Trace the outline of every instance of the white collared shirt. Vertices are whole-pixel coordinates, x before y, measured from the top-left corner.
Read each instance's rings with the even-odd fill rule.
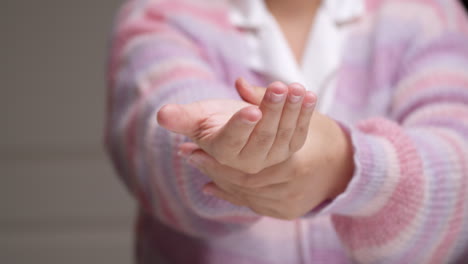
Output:
[[[237,27],[245,29],[247,43],[250,50],[248,65],[252,70],[262,73],[272,81],[278,80],[287,83],[298,82],[304,85],[307,89],[316,93],[319,98],[318,110],[325,114],[331,106],[336,72],[339,66],[346,31],[339,25],[353,20],[364,12],[364,0],[324,0],[317,11],[314,23],[309,34],[301,65],[297,63],[286,39],[275,19],[268,10],[263,0],[231,0],[230,21]]]

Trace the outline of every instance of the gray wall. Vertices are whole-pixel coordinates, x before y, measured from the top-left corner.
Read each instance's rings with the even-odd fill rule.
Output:
[[[44,0],[40,1],[2,0],[0,9],[1,45],[0,148],[0,263],[114,263],[132,263],[132,237],[134,206],[133,201],[112,170],[102,148],[102,132],[104,113],[104,96],[105,92],[104,71],[107,42],[113,15],[121,1],[113,0]]]

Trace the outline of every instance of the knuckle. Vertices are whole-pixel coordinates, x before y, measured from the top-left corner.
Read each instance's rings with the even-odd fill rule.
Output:
[[[256,132],[255,137],[256,142],[260,145],[265,145],[270,143],[274,139],[275,135],[275,133],[271,131],[266,130],[263,130]]]
[[[259,188],[257,187],[258,185],[258,181],[253,175],[249,175],[248,178],[247,176],[244,182],[244,187],[251,189]]]
[[[239,147],[244,145],[244,140],[240,138],[233,136],[229,136],[224,140],[223,144],[217,144],[225,148],[234,149],[238,149]]]
[[[245,169],[246,173],[251,174],[258,174],[262,169],[262,168],[258,166],[253,166],[255,167],[250,167]]]
[[[291,137],[294,132],[294,129],[290,127],[286,128],[279,128],[276,136],[277,140],[282,141],[289,141]]]
[[[232,178],[233,183],[239,186],[245,186],[245,183],[248,179],[247,175],[243,174],[241,175],[240,175],[236,177]]]
[[[301,126],[296,127],[296,131],[297,135],[302,136],[306,134],[307,134],[308,130],[308,127],[304,125],[299,125]]]
[[[244,175],[240,180],[240,186],[244,187],[248,187],[250,186],[251,178],[249,175]]]
[[[306,138],[307,137],[298,135],[294,140],[292,140],[289,146],[290,153],[291,152],[296,152],[302,148],[306,141]]]
[[[296,152],[301,149],[302,146],[304,142],[302,141],[293,141],[295,142],[291,143],[289,148],[290,152]]]
[[[266,163],[266,167],[269,167],[275,165],[284,161],[290,157],[292,153],[291,154],[289,150],[275,150],[276,153],[272,152],[270,154],[267,159],[268,160]]]
[[[228,161],[229,163],[229,158],[225,151],[222,150],[224,149],[217,145],[216,144],[213,150],[213,155],[220,164],[225,165]]]

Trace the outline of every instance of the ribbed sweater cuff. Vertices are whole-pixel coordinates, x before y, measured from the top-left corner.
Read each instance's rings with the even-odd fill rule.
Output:
[[[380,141],[377,137],[365,134],[357,130],[353,129],[342,123],[338,122],[345,132],[349,134],[352,143],[355,168],[353,175],[345,191],[332,200],[326,201],[312,211],[306,216],[313,216],[329,214],[352,215],[366,215],[366,210],[379,205],[374,202],[374,197],[378,196],[381,190],[382,186],[385,186],[385,173],[386,169],[383,167],[378,167],[377,164],[386,164],[384,155],[375,155],[378,153],[384,153],[384,150],[377,150],[382,145],[375,141]]]

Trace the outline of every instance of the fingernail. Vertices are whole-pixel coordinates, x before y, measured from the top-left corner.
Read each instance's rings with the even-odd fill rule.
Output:
[[[194,154],[190,156],[187,161],[190,165],[194,166],[198,166],[202,165],[203,161],[204,161],[203,157],[202,157],[199,155]]]
[[[177,152],[177,156],[184,158],[188,157],[189,153],[186,152],[182,150],[180,150]]]
[[[285,96],[284,92],[283,94],[279,94],[272,92],[270,94],[270,101],[274,103],[278,103],[283,101],[285,97]]]
[[[189,157],[192,153],[193,151],[184,150],[181,149],[177,152],[177,156],[184,158],[185,158]]]
[[[315,107],[317,100],[316,95],[311,92],[307,92],[305,100],[304,105],[306,108],[311,108]]]
[[[314,102],[306,102],[308,103],[304,103],[304,105],[305,107],[310,109],[311,108],[315,107],[316,103]]]
[[[213,196],[213,192],[208,188],[205,188],[202,190],[203,194],[204,194],[208,196]]]
[[[248,86],[249,84],[246,79],[245,80],[242,76],[240,79],[241,84],[245,86]]]
[[[254,125],[258,123],[258,121],[251,121],[247,119],[243,118],[242,120],[245,124],[250,125]]]
[[[289,101],[292,103],[297,103],[301,100],[302,96],[300,95],[290,95],[289,97]]]

